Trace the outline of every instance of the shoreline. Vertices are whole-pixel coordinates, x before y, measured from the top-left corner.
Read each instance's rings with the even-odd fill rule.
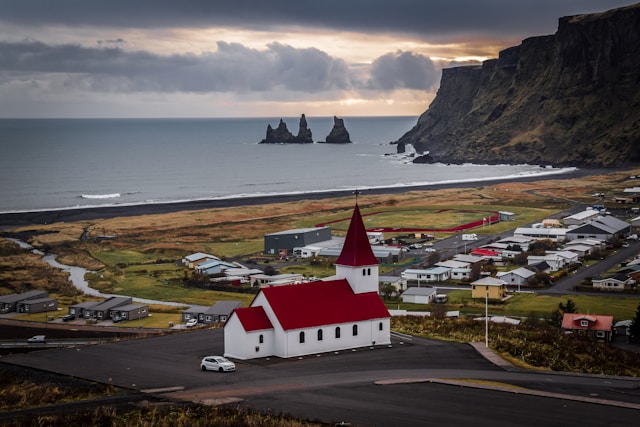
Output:
[[[356,188],[349,190],[332,190],[324,192],[316,192],[275,195],[270,195],[217,199],[119,206],[115,205],[101,207],[77,208],[10,213],[0,213],[0,230],[3,230],[31,225],[40,225],[61,222],[71,222],[118,217],[173,213],[183,211],[250,206],[306,200],[319,200],[352,196]],[[412,191],[421,191],[438,190],[452,188],[465,188],[500,184],[510,182],[531,182],[553,180],[564,180],[599,174],[605,174],[613,172],[618,169],[578,169],[560,174],[539,175],[475,181],[396,187],[375,188],[358,190],[362,198],[368,194],[375,195],[389,195],[406,193]]]

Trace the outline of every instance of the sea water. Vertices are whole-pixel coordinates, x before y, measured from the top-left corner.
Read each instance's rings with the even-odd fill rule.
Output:
[[[0,119],[0,213],[118,205],[128,205],[278,194],[304,193],[337,190],[413,186],[559,173],[564,170],[544,168],[534,165],[468,165],[412,164],[414,153],[396,154],[396,146],[391,144],[416,124],[417,117],[344,117],[344,122],[353,144],[258,144],[266,135],[267,124],[277,128],[280,118],[144,119]],[[333,126],[333,117],[306,117],[315,141],[323,141]],[[283,118],[292,133],[297,134],[299,117]]]

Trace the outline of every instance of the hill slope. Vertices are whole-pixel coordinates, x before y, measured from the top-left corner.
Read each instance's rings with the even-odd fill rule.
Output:
[[[420,116],[415,127],[393,144],[412,144],[419,153],[429,152],[428,156],[418,157],[415,162],[519,163],[605,167],[625,166],[640,163],[640,4],[596,14],[579,15],[560,18],[557,32],[553,35],[527,38],[520,45],[503,50],[496,59],[486,61],[480,66],[457,67],[443,70],[440,88],[428,110]]]

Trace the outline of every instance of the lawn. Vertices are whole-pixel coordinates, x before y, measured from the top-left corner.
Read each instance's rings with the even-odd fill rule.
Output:
[[[566,303],[569,298],[576,304],[579,312],[583,313],[612,315],[616,321],[621,320],[632,319],[640,302],[640,298],[631,297],[627,298],[622,298],[614,296],[568,295],[556,296],[529,294],[523,294],[516,295],[504,303],[489,303],[488,309],[490,315],[503,315],[526,318],[533,313],[540,318],[549,318],[552,311],[558,308],[559,303]],[[484,300],[472,300],[470,290],[457,290],[447,292],[449,298],[446,305],[448,310],[459,310],[463,313],[472,314],[484,314],[485,306]]]

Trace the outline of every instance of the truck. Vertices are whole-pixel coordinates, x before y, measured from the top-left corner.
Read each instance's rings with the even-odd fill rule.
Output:
[[[466,240],[470,241],[472,240],[476,240],[478,239],[477,234],[462,234],[462,240]]]

